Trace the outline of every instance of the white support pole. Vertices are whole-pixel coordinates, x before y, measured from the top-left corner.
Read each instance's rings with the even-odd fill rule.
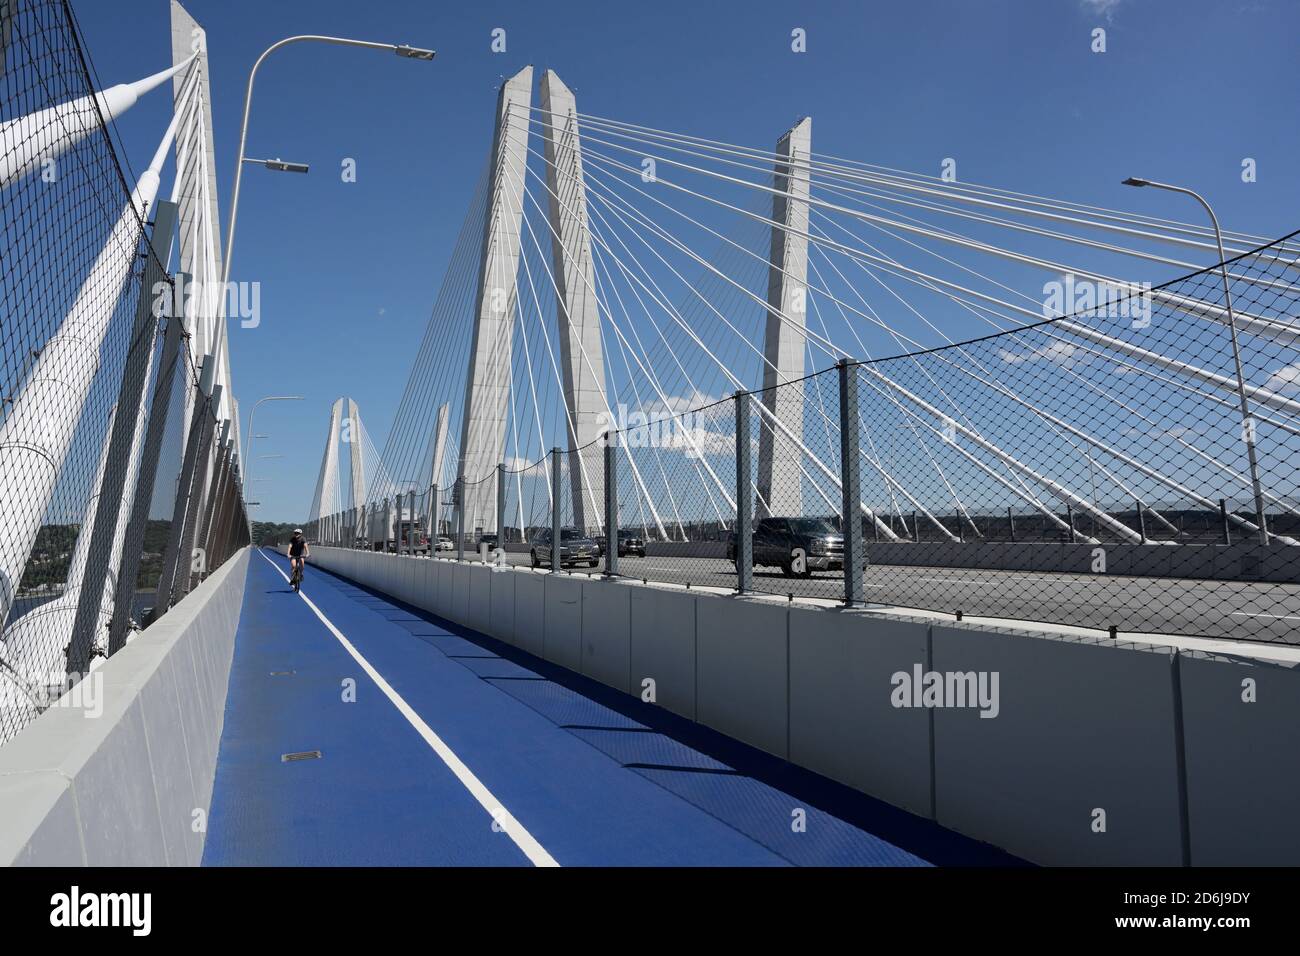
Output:
[[[0,141],[15,144],[13,149],[0,156],[0,189],[6,188],[49,159],[55,159],[90,134],[99,130],[99,117],[96,113],[96,105],[105,122],[110,122],[130,109],[142,95],[153,90],[183,70],[193,56],[185,61],[133,83],[120,84],[75,100],[26,115],[0,124]],[[58,135],[51,135],[49,129],[58,130]]]
[[[174,116],[148,168],[142,173],[128,203],[58,330],[45,346],[0,428],[0,509],[10,530],[0,542],[0,622],[6,620],[27,560],[48,507],[99,364],[103,344],[109,333],[117,302],[135,267],[141,234],[140,222],[149,216],[159,188],[161,168],[176,131],[180,114]]]

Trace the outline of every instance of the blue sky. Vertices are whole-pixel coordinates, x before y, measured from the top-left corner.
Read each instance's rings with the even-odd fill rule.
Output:
[[[433,3],[410,0],[189,0],[187,8],[208,31],[223,230],[246,73],[261,49],[287,34],[328,33],[435,47],[439,58],[428,65],[373,52],[304,45],[275,54],[260,72],[248,153],[312,163],[308,177],[246,170],[232,278],[262,283],[262,325],[230,331],[236,391],[246,411],[262,394],[295,393],[307,401],[263,405],[256,431],[270,435],[258,452],[285,457],[254,463],[261,518],[301,520],[316,479],[329,405],[340,394],[357,398],[377,444],[388,429],[488,146],[497,84],[527,63],[556,69],[577,93],[581,111],[734,143],[766,145],[805,113],[815,116],[817,151],[935,174],[944,157],[954,157],[962,180],[1180,218],[1194,216],[1179,197],[1123,190],[1118,181],[1131,173],[1192,185],[1204,192],[1230,227],[1275,237],[1297,228],[1300,208],[1294,90],[1300,89],[1300,6],[1289,0],[924,0],[878,2]],[[169,63],[167,0],[73,0],[96,68],[104,84],[136,79]],[[117,123],[133,169],[143,168],[168,119],[169,97],[155,93]],[[1092,54],[1090,31],[1107,28],[1107,53]],[[344,157],[357,160],[357,182],[343,183],[339,174]],[[1242,157],[1257,160],[1258,182],[1241,182]],[[791,53],[790,32],[807,30],[807,53]],[[507,52],[491,52],[491,30],[506,29]]]

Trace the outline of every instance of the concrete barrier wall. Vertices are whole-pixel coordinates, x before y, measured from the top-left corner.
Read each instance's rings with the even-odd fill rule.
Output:
[[[1172,648],[1086,639],[1035,636],[986,628],[934,625],[931,632],[934,671],[999,675],[998,716],[985,719],[977,708],[942,707],[933,710],[936,819],[945,825],[1046,864],[1180,865],[1182,861],[1180,798]]]
[[[1294,796],[1300,781],[1300,666],[1249,658],[1181,652],[1159,645],[1076,638],[863,610],[828,609],[624,581],[372,554],[361,556],[320,548],[316,562],[361,581],[380,580],[368,565],[416,564],[426,569],[413,603],[873,796],[1035,862],[1072,865],[1289,864],[1300,862],[1300,821]],[[978,686],[982,674],[992,707],[949,694]],[[940,675],[933,701],[923,696],[928,674]]]
[[[1223,866],[1244,862],[1261,865],[1296,866],[1300,857],[1300,666],[1235,656],[1192,652],[1178,655],[1191,839],[1190,854],[1192,865]]]
[[[227,562],[157,622],[139,634],[68,694],[64,701],[91,706],[53,706],[0,750],[0,863],[11,865],[196,866],[201,860],[235,638],[242,605],[250,551],[246,549]],[[87,682],[94,690],[94,699],[85,696]]]

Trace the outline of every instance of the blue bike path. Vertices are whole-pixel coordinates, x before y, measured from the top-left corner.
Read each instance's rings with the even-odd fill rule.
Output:
[[[1018,860],[505,645],[312,567],[299,596],[288,587],[286,558],[263,550],[252,555],[234,656],[204,856],[204,865],[574,865],[849,866],[1006,865]],[[315,751],[320,758],[284,760],[284,755]]]

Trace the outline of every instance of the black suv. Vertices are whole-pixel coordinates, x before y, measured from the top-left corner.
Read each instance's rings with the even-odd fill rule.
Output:
[[[814,570],[825,571],[843,570],[844,543],[842,534],[825,518],[801,517],[768,517],[755,522],[752,536],[753,566],[778,566],[786,576],[809,577]],[[734,535],[728,546],[728,560],[736,561]],[[802,570],[797,566],[802,553]]]
[[[598,566],[600,558],[596,543],[581,530],[576,528],[561,528],[560,567],[584,564],[590,567]],[[535,535],[530,552],[531,564],[533,568],[551,565],[552,558],[551,531],[544,528]]]
[[[634,556],[644,558],[646,555],[644,539],[629,532],[620,531],[618,538],[618,553],[620,557],[627,556]]]

